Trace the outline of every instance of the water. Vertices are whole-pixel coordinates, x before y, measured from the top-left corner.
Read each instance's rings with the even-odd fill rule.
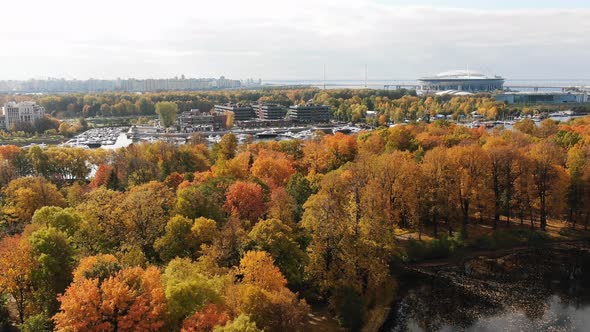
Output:
[[[456,331],[580,331],[590,331],[590,303],[579,299],[574,296],[558,292],[550,293],[545,297],[534,297],[530,299],[519,299],[518,303],[498,307],[485,303],[478,303],[478,299],[470,298],[463,295],[453,294],[453,290],[442,291],[435,287],[423,285],[413,289],[409,293],[395,308],[395,317],[393,325],[382,331],[400,332],[439,331],[445,332]]]
[[[497,264],[492,260],[485,260],[473,265],[473,270],[481,270],[470,275],[460,269],[436,271],[434,278],[414,275],[402,279],[400,299],[393,307],[389,317],[381,332],[458,331],[590,331],[590,256],[587,250],[582,254],[578,251],[572,254],[562,251],[539,252]]]
[[[128,138],[126,134],[125,133],[121,133],[117,138],[117,139],[113,145],[102,145],[101,148],[112,150],[116,150],[116,149],[129,146],[132,142],[132,140]]]

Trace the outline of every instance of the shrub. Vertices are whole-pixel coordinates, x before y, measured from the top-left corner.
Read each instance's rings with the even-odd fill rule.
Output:
[[[406,247],[405,256],[405,260],[412,262],[423,260],[426,256],[428,250],[426,242],[420,241],[414,239],[410,239]]]
[[[488,250],[497,248],[497,244],[493,236],[485,235],[476,239],[473,245],[475,248],[479,249]]]
[[[421,241],[410,239],[406,248],[405,257],[406,261],[414,262],[426,259],[437,259],[449,257],[457,251],[465,246],[463,238],[459,235],[451,237],[445,236],[428,242],[426,241]]]
[[[335,312],[338,320],[341,326],[351,331],[361,331],[365,319],[366,311],[366,306],[359,292],[352,288],[344,286],[345,287],[339,287],[335,289],[330,301],[331,306]]]
[[[48,332],[53,330],[52,326],[53,326],[52,320],[45,314],[38,314],[29,317],[25,319],[24,323],[20,325],[20,330],[23,332]]]
[[[494,232],[493,234],[484,236],[477,238],[473,244],[474,248],[487,250],[508,248],[521,245],[538,246],[549,240],[549,236],[545,232],[528,230],[519,228],[520,229],[503,230]]]

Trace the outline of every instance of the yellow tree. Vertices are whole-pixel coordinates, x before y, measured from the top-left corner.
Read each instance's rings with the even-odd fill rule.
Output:
[[[449,157],[446,147],[438,147],[427,152],[424,157],[421,166],[421,170],[429,189],[424,192],[426,201],[432,221],[434,235],[438,237],[438,221],[441,216],[446,223],[449,234],[452,235],[452,225],[450,224],[451,210],[450,201],[453,190],[457,182],[457,174],[452,161]]]
[[[533,178],[534,187],[540,216],[540,228],[546,231],[547,219],[551,202],[565,201],[562,190],[565,186],[560,180],[564,178],[564,171],[562,166],[565,160],[563,152],[556,144],[545,141],[543,141],[532,146],[528,153],[528,157],[530,158],[532,167],[531,171]]]
[[[23,323],[29,305],[32,299],[32,289],[33,283],[32,276],[32,272],[35,267],[36,263],[33,258],[31,248],[27,240],[22,238],[19,234],[15,236],[6,237],[0,241],[0,279],[0,293],[4,293],[9,294],[15,302],[19,317],[20,323]]]
[[[54,206],[65,207],[66,202],[62,194],[58,191],[57,187],[43,178],[39,177],[23,177],[12,181],[3,189],[4,197],[4,205],[1,211],[8,215],[12,230],[17,231],[25,224],[30,222],[33,215],[36,210],[44,206]]]
[[[174,205],[174,195],[171,189],[162,183],[158,182],[150,182],[140,186],[132,187],[124,199],[118,206],[117,212],[124,224],[128,243],[139,247],[147,258],[151,260],[156,259],[156,253],[154,248],[154,244],[157,239],[164,234],[166,225],[171,211]]]
[[[489,186],[491,186],[494,198],[494,217],[493,228],[497,228],[502,210],[506,213],[507,218],[507,222],[510,222],[511,214],[511,207],[515,192],[516,181],[518,177],[516,160],[519,156],[518,150],[511,146],[510,142],[495,136],[492,136],[487,139],[484,149],[488,155],[490,176]]]
[[[269,253],[258,251],[248,251],[241,260],[238,272],[243,276],[242,281],[226,289],[226,296],[230,309],[235,315],[246,314],[259,326],[264,327],[265,331],[302,331],[309,311],[309,307],[304,300],[298,300],[297,295],[291,292],[286,286],[286,280],[275,265]]]
[[[456,166],[456,181],[454,190],[462,216],[462,227],[461,232],[464,237],[468,236],[467,228],[470,218],[471,207],[478,197],[483,197],[482,192],[488,190],[485,182],[489,177],[489,163],[488,156],[479,145],[472,145],[470,146],[460,146],[454,147],[448,150],[449,156]]]

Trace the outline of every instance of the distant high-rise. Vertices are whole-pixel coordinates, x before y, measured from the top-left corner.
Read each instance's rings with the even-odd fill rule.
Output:
[[[92,79],[86,80],[70,80],[50,78],[45,80],[5,81],[0,81],[0,92],[27,92],[31,93],[46,92],[93,92],[112,91],[143,92],[173,90],[201,90],[222,89],[241,88],[241,82],[237,80],[228,79],[222,76],[218,79],[212,78],[186,78],[183,74],[182,76],[166,79],[137,79],[131,78],[127,79],[105,80]]]

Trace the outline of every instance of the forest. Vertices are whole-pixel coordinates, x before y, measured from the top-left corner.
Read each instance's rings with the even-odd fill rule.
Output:
[[[318,104],[325,104],[331,107],[333,119],[348,122],[367,122],[374,125],[382,125],[388,123],[401,123],[407,121],[425,120],[439,115],[448,115],[454,120],[469,118],[475,111],[489,120],[504,119],[521,115],[530,115],[568,109],[587,114],[590,110],[586,105],[509,105],[495,101],[488,93],[475,96],[431,96],[426,98],[417,96],[415,91],[403,89],[399,90],[345,89],[323,90],[312,88],[265,88],[257,90],[239,90],[190,92],[126,93],[74,94],[38,95],[0,95],[0,103],[14,100],[18,101],[33,100],[42,105],[51,116],[60,119],[99,117],[140,116],[155,116],[155,104],[163,101],[176,103],[180,112],[196,109],[206,112],[211,111],[215,105],[229,102],[246,104],[255,103],[277,103],[286,107],[305,103],[310,100]],[[52,127],[50,123],[41,123],[34,128],[39,132],[53,128],[57,129],[59,122]],[[377,113],[376,117],[367,117],[368,111]]]
[[[473,231],[475,225],[488,225],[500,234],[512,228],[529,240],[544,239],[549,222],[557,222],[573,229],[589,227],[590,215],[590,118],[579,118],[565,124],[546,119],[540,125],[525,119],[510,129],[472,129],[445,121],[384,127],[354,135],[316,133],[313,139],[239,143],[234,134],[226,134],[219,143],[209,146],[197,135],[187,145],[175,146],[164,142],[136,144],[114,151],[56,147],[23,149],[15,146],[0,146],[1,205],[0,210],[0,329],[30,331],[312,331],[309,315],[327,311],[343,329],[358,331],[372,319],[372,309],[389,301],[396,288],[396,269],[407,262],[438,257],[468,243],[487,249],[502,244],[501,236],[481,237]],[[387,102],[395,114],[398,102],[437,107],[438,100],[404,96],[396,102],[373,98],[373,108]],[[483,101],[474,99],[464,101],[465,106]],[[413,236],[402,245],[401,234]]]

